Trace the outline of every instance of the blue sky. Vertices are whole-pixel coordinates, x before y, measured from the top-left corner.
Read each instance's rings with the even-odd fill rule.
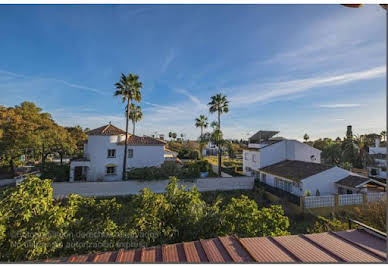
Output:
[[[50,113],[58,123],[68,126],[79,124],[84,127],[94,128],[110,122],[124,128],[124,106],[119,98],[113,97],[114,83],[118,81],[122,72],[138,74],[144,86],[141,105],[144,115],[136,130],[139,135],[175,131],[193,139],[199,136],[199,130],[194,127],[194,119],[200,114],[206,114],[211,122],[216,116],[208,113],[209,97],[222,91],[230,99],[230,112],[222,116],[222,125],[225,138],[244,138],[258,130],[279,130],[284,137],[299,139],[307,132],[311,138],[344,136],[348,124],[352,125],[356,134],[379,132],[385,128],[385,38],[385,11],[376,5],[368,5],[358,9],[346,8],[340,5],[197,5],[124,5],[74,6],[70,5],[34,6],[1,5],[0,13],[0,105],[12,106],[24,101],[32,101]]]

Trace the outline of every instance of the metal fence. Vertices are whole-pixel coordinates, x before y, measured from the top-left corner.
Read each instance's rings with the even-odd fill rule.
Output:
[[[334,207],[335,205],[335,199],[333,195],[330,195],[326,196],[309,196],[304,198],[304,208],[309,208],[328,207]]]
[[[339,206],[352,205],[361,205],[363,202],[363,195],[361,194],[341,194],[343,195],[338,195],[338,204]]]
[[[377,192],[373,193],[367,193],[367,198],[368,202],[371,202],[381,200],[384,198],[385,198],[386,194],[385,192]]]
[[[316,196],[310,196],[302,197],[303,205],[304,208],[309,208],[332,207],[341,206],[356,205],[360,205],[385,199],[386,197],[386,192],[370,192],[372,193],[356,194],[346,194],[338,195]]]

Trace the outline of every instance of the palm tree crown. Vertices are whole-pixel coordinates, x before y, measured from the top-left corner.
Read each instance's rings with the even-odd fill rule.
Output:
[[[130,111],[128,116],[131,121],[132,121],[133,125],[133,135],[135,135],[135,124],[140,121],[142,120],[143,116],[141,109],[141,107],[136,105],[132,103],[130,106]]]
[[[204,128],[208,128],[207,127],[209,123],[208,122],[208,118],[204,115],[200,115],[198,119],[197,117],[195,120],[195,125],[198,129],[198,127]]]
[[[116,90],[114,94],[116,96],[122,96],[122,101],[124,102],[127,100],[132,101],[130,100],[135,100],[136,102],[140,102],[141,100],[141,94],[140,89],[143,87],[142,82],[139,81],[139,76],[134,74],[130,74],[126,77],[122,72],[121,78],[119,82],[115,83]]]
[[[211,101],[208,104],[210,113],[213,113],[217,112],[221,114],[222,113],[226,113],[229,111],[229,107],[228,106],[229,102],[226,97],[226,96],[221,94],[217,94],[217,95],[211,97]]]

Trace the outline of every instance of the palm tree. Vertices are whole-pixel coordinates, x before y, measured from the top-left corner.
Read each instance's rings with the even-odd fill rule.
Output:
[[[216,95],[211,97],[211,101],[208,104],[210,113],[214,113],[217,112],[218,118],[218,127],[217,132],[216,132],[218,137],[222,137],[221,124],[221,120],[220,118],[222,113],[228,113],[229,109],[228,105],[229,103],[225,95],[219,94]],[[221,176],[221,143],[219,140],[218,145],[218,175]]]
[[[384,142],[386,139],[386,131],[382,131],[380,134],[382,137]]]
[[[309,137],[307,133],[305,134],[304,134],[303,138],[305,141],[306,143],[308,141]]]
[[[202,153],[204,140],[203,139],[203,129],[208,127],[208,118],[204,115],[200,115],[198,119],[197,117],[195,120],[195,125],[198,129],[199,126],[201,128],[200,143],[200,148],[201,158],[203,157]]]
[[[131,104],[130,107],[130,112],[128,116],[129,118],[132,122],[133,126],[133,135],[135,135],[135,124],[140,121],[142,120],[143,116],[141,109],[141,107],[134,104]]]
[[[123,180],[125,177],[126,167],[127,151],[128,129],[128,123],[129,117],[131,112],[130,107],[132,100],[139,102],[141,101],[141,94],[140,89],[142,88],[142,84],[139,80],[139,76],[134,74],[130,74],[126,76],[122,73],[120,81],[115,84],[116,90],[113,96],[121,96],[123,103],[127,102],[126,110],[129,110],[129,112],[126,112],[126,130],[124,150],[123,169]]]

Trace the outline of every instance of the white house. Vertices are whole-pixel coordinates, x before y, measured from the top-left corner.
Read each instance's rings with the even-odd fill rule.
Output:
[[[215,155],[219,154],[218,153],[218,149],[217,145],[213,143],[210,140],[203,149],[202,154],[202,156]]]
[[[385,179],[387,178],[387,160],[386,162],[387,155],[387,151],[386,147],[380,147],[380,139],[376,137],[375,147],[369,147],[369,154],[373,157],[374,161],[374,165],[368,166],[368,172],[370,177]]]
[[[70,166],[70,182],[74,181],[75,173],[78,169],[78,173],[86,177],[86,181],[114,181],[122,179],[123,161],[124,151],[125,133],[126,132],[110,124],[88,131],[88,140],[84,147],[84,158],[72,160]],[[157,139],[145,136],[142,137],[128,134],[128,145],[126,169],[142,167],[159,166],[165,161],[165,142]]]
[[[372,188],[367,188],[367,184],[376,183],[375,181],[341,168],[322,164],[320,157],[321,151],[296,140],[290,140],[282,138],[272,138],[279,132],[275,131],[259,131],[249,139],[248,149],[243,150],[243,170],[245,175],[258,177],[260,181],[269,185],[286,191],[298,196],[305,195],[308,190],[312,195],[325,195],[337,193],[353,193],[362,192]],[[385,184],[377,183],[379,187]]]

